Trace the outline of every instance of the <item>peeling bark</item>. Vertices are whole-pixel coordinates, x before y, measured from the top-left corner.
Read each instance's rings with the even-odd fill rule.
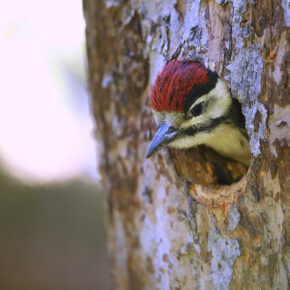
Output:
[[[177,0],[83,0],[86,23],[87,47],[89,66],[89,81],[92,94],[92,106],[97,128],[96,136],[102,144],[102,155],[101,169],[107,209],[107,234],[115,289],[278,289],[288,289],[290,281],[290,174],[290,142],[289,65],[290,53],[289,46],[290,34],[289,3],[285,0],[248,1],[244,0],[221,1]],[[184,57],[202,58],[205,63],[229,82],[233,96],[241,102],[243,109],[253,157],[252,164],[244,177],[237,181],[246,171],[241,165],[226,160],[205,148],[198,148],[182,152],[162,150],[155,158],[144,160],[147,145],[155,129],[153,117],[148,105],[149,87],[167,59]],[[220,185],[220,172],[224,179],[232,185]]]

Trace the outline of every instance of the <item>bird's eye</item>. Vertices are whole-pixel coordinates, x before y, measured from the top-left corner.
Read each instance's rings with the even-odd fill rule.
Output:
[[[204,103],[202,102],[198,104],[191,109],[190,114],[192,116],[196,117],[202,114],[204,107]]]

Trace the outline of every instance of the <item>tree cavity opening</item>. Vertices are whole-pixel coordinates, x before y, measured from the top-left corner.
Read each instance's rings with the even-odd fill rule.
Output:
[[[211,149],[205,146],[201,146],[184,150],[172,149],[169,150],[171,159],[173,161],[175,169],[181,178],[190,183],[202,185],[224,186],[233,184],[241,180],[246,174],[248,170],[248,167],[236,161],[223,157]]]

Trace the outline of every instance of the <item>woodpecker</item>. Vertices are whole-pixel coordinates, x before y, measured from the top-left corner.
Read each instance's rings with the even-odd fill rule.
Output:
[[[147,150],[146,158],[148,158],[165,146],[182,149],[188,148],[203,144],[211,148],[222,156],[235,160],[248,166],[250,162],[250,152],[248,138],[245,128],[245,120],[241,110],[241,106],[239,102],[233,98],[225,81],[219,77],[217,73],[210,70],[200,61],[192,60],[171,60],[164,67],[157,77],[151,90],[150,103],[155,119],[158,128]]]

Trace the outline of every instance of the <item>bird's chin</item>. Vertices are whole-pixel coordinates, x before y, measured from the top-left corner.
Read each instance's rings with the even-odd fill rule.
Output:
[[[196,138],[192,136],[184,136],[186,137],[179,138],[173,141],[169,144],[168,143],[168,147],[172,148],[181,149],[185,149],[190,148],[201,144],[196,139]]]

